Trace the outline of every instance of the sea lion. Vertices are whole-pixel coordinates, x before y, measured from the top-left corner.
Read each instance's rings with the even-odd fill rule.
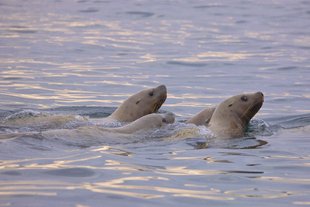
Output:
[[[118,138],[122,135],[126,135],[138,133],[147,131],[153,129],[159,128],[167,124],[173,123],[175,119],[175,115],[172,113],[161,114],[157,114],[153,113],[154,114],[149,114],[142,117],[124,126],[120,127],[112,128],[108,128],[100,126],[85,126],[74,129],[60,129],[44,131],[40,133],[43,137],[57,137],[76,138],[80,137],[89,138],[108,137],[109,138],[113,137]]]
[[[104,128],[106,127],[91,125],[93,126],[85,126],[73,129],[55,129],[39,132],[14,133],[8,134],[0,135],[0,139],[9,139],[23,137],[37,137],[49,139],[59,139],[70,142],[70,140],[75,140],[76,143],[85,143],[87,147],[90,143],[97,142],[100,140],[110,142],[122,143],[122,142],[134,139],[138,140],[142,133],[148,132],[150,130],[158,129],[166,125],[173,123],[175,119],[175,115],[171,112],[164,114],[151,114],[144,116],[129,124],[122,127],[112,128]]]
[[[122,122],[131,122],[136,120],[139,118],[152,113],[157,112],[157,111],[165,101],[167,97],[167,90],[165,85],[161,85],[155,88],[147,89],[146,89],[139,92],[138,93],[131,96],[126,100],[108,117],[106,118]]]
[[[244,136],[245,131],[249,123],[249,122],[260,109],[262,107],[264,100],[264,96],[262,92],[257,92],[255,93],[243,94],[234,96],[224,101],[217,106],[209,122],[208,126],[211,131],[216,137],[227,138],[231,138],[240,137]]]
[[[254,93],[244,94],[234,96],[229,98],[222,102],[214,109],[207,109],[199,113],[191,119],[186,122],[191,123],[198,125],[203,125],[207,126],[210,130],[216,137],[226,138],[243,137],[249,122],[259,110],[262,106],[264,101],[264,96],[262,92],[258,92]]]
[[[191,123],[197,125],[197,126],[202,125],[207,125],[209,122],[216,108],[217,107],[209,107],[211,108],[207,108],[203,110],[185,122],[187,123]]]
[[[173,113],[169,112],[170,113],[162,114],[154,114],[156,113],[146,115],[124,126],[115,128],[102,128],[102,130],[111,132],[127,134],[130,134],[138,132],[142,130],[145,131],[156,128],[159,128],[167,124],[172,124],[175,120],[175,116]]]
[[[0,127],[16,127],[20,128],[25,127],[29,128],[42,130],[60,128],[66,128],[66,126],[77,126],[88,125],[90,122],[94,124],[102,124],[102,122],[107,125],[115,124],[116,121],[123,122],[131,122],[145,115],[156,112],[159,109],[166,99],[167,95],[167,90],[165,85],[160,85],[160,86],[143,90],[131,96],[120,105],[109,117],[102,119],[94,120],[90,120],[86,117],[73,115],[67,115],[44,113],[34,111],[30,110],[25,110],[9,116],[4,119],[5,120],[0,120]]]

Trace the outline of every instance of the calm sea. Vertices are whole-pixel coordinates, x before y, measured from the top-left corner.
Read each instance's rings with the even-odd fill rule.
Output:
[[[249,125],[249,138],[209,142],[206,138],[194,136],[187,139],[168,139],[158,136],[141,137],[134,141],[114,142],[104,137],[67,139],[63,137],[49,138],[28,135],[12,139],[0,139],[0,206],[59,206],[80,207],[103,206],[185,206],[290,206],[310,206],[310,58],[310,0],[215,1],[191,0],[134,0],[130,1],[116,0],[0,0],[0,121],[13,116],[23,118],[37,113],[87,116],[91,119],[99,119],[108,115],[129,96],[141,90],[163,84],[168,87],[168,97],[161,110],[175,112],[180,123],[206,107],[214,105],[231,96],[245,92],[262,91],[265,95],[265,104]],[[33,126],[8,128],[0,126],[0,136],[22,131],[43,131],[47,129]]]

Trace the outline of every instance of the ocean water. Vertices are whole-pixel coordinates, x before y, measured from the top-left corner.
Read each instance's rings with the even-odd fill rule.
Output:
[[[42,124],[22,126],[0,126],[0,206],[68,206],[77,207],[100,206],[214,206],[310,206],[310,182],[310,107],[310,2],[306,0],[216,1],[168,0],[155,1],[139,0],[128,1],[82,0],[0,0],[0,123],[12,117],[16,118],[33,117],[41,114],[48,115],[72,116],[75,120],[53,125]],[[53,128],[76,128],[86,116],[90,120],[99,120],[111,114],[115,108],[131,95],[146,88],[154,87],[164,83],[168,89],[168,97],[161,110],[175,113],[178,125],[204,108],[212,106],[233,95],[248,92],[262,91],[265,96],[264,105],[251,122],[246,137],[232,140],[208,139],[203,134],[181,138],[176,136],[167,138],[171,131],[170,127],[133,139],[113,139],[109,137],[41,137],[38,133]],[[21,131],[24,136],[12,137],[6,136]]]

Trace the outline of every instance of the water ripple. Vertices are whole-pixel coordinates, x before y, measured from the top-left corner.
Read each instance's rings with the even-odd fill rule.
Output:
[[[249,127],[246,138],[231,140],[214,140],[191,131],[189,137],[163,137],[174,130],[158,131],[147,137],[129,137],[119,140],[111,136],[84,137],[80,135],[74,139],[69,136],[46,139],[38,134],[0,139],[0,184],[1,206],[24,206],[28,204],[39,206],[101,206],[103,199],[107,206],[195,206],[248,206],[254,203],[261,206],[292,206],[309,205],[309,114],[309,11],[309,2],[301,0],[291,1],[231,1],[227,2],[179,1],[108,1],[104,0],[50,1],[19,1],[13,0],[0,2],[1,21],[0,26],[0,122],[16,115],[25,109],[54,116],[65,122],[69,116],[86,116],[94,122],[109,115],[123,101],[137,91],[165,83],[168,89],[168,97],[162,109],[176,113],[179,121],[183,121],[206,107],[213,106],[230,96],[251,91],[264,91],[266,102]],[[0,136],[22,132],[39,132],[47,129],[42,120],[22,129],[16,122],[10,126],[0,126]],[[55,128],[73,128],[77,125],[55,125]]]

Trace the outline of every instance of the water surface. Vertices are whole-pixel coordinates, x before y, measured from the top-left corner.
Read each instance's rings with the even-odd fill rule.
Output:
[[[310,3],[304,0],[290,1],[229,1],[225,2],[211,1],[98,1],[82,0],[28,1],[2,0],[0,6],[0,121],[12,115],[25,112],[88,116],[92,120],[108,116],[123,100],[140,90],[162,84],[168,87],[168,98],[161,110],[174,112],[177,116],[177,121],[181,122],[204,108],[218,103],[228,97],[239,93],[262,91],[265,95],[265,103],[252,122],[246,138],[226,141],[208,139],[199,136],[186,139],[167,139],[155,134],[132,141],[111,142],[107,137],[68,139],[64,137],[49,139],[39,136],[23,136],[13,139],[0,139],[0,206],[100,206],[104,205],[123,206],[247,206],[255,204],[263,206],[310,206],[309,150],[310,116],[309,104],[310,68],[309,54],[310,44]],[[0,127],[0,135],[23,131],[34,132],[47,129],[33,126],[29,128]],[[65,127],[77,127],[73,124]]]

